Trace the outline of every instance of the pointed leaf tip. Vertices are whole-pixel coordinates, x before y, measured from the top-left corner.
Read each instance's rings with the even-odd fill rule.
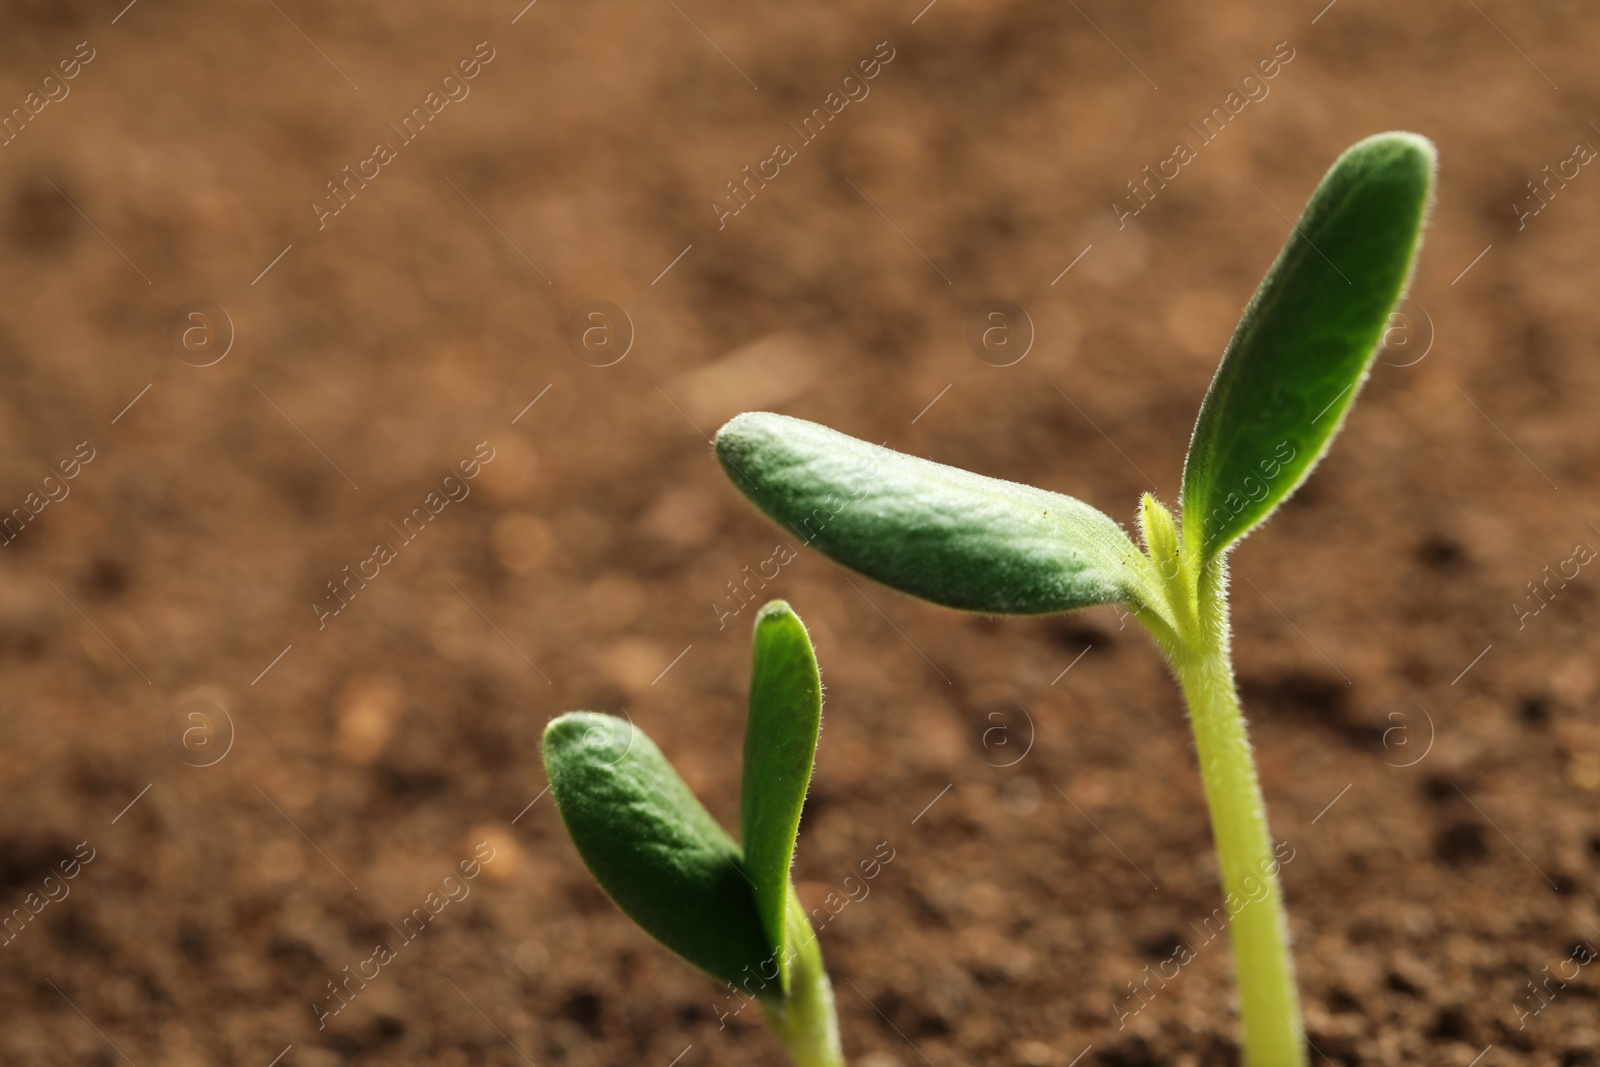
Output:
[[[1201,408],[1185,465],[1182,504],[1184,542],[1191,553],[1208,560],[1261,522],[1298,487],[1325,452],[1366,377],[1390,316],[1410,281],[1430,201],[1436,158],[1432,143],[1419,135],[1394,131],[1367,138],[1345,151],[1322,179],[1240,320]]]
[[[787,907],[792,895],[790,875],[802,812],[812,774],[821,717],[821,683],[813,648],[803,623],[785,602],[773,601],[761,608],[755,627],[741,795],[741,834],[747,871],[753,883],[756,902],[783,989],[788,990],[790,955],[785,946],[789,928]]]

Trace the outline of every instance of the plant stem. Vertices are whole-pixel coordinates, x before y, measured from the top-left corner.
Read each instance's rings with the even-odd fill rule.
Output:
[[[1235,687],[1231,661],[1225,560],[1218,556],[1202,568],[1194,587],[1196,611],[1174,643],[1162,641],[1183,691],[1195,736],[1203,785],[1211,819],[1238,980],[1245,1063],[1251,1067],[1305,1067],[1308,1060],[1288,940],[1288,930],[1277,874],[1280,864],[1290,858],[1275,855],[1267,823],[1264,802]]]
[[[789,992],[781,1004],[764,1006],[767,1021],[798,1067],[845,1067],[831,983],[826,971],[817,938],[791,886],[787,910],[788,940],[795,953],[789,965]]]

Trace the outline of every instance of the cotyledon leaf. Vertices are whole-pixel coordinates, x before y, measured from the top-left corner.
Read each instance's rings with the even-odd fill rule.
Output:
[[[1365,379],[1380,340],[1412,274],[1431,191],[1436,156],[1431,142],[1412,133],[1385,133],[1363,140],[1346,151],[1327,172],[1241,318],[1200,410],[1185,466],[1182,503],[1184,541],[1189,553],[1208,560],[1260,522],[1298,487],[1328,446]]]
[[[745,740],[741,801],[741,833],[746,871],[754,883],[756,902],[783,991],[790,989],[786,910],[791,896],[790,871],[803,807],[812,772],[821,715],[821,683],[813,648],[803,623],[784,601],[772,601],[762,608],[755,622],[752,672]]]
[[[554,719],[544,731],[543,757],[555,801],[578,852],[602,888],[640,927],[686,960],[727,983],[748,983],[772,957],[740,848],[701,805],[653,742],[627,720],[591,712],[573,712]]]
[[[1037,614],[1121,601],[1160,606],[1150,565],[1116,522],[1091,506],[1067,496],[902,454],[800,419],[761,412],[738,415],[717,432],[715,451],[731,479],[763,512],[836,561],[890,587],[948,607],[988,613]]]

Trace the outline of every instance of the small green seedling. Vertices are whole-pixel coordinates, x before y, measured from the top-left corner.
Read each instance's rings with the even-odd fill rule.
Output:
[[[761,1004],[766,1019],[799,1067],[842,1067],[843,1061],[831,986],[811,924],[792,886],[790,870],[820,729],[822,689],[814,652],[804,625],[785,602],[765,604],[756,621],[740,803],[742,849],[707,812],[651,740],[625,719],[591,712],[573,712],[554,719],[544,732],[543,757],[554,798],[577,850],[601,887],[639,926],[685,960]]]
[[[1142,553],[1113,519],[1077,499],[903,455],[801,420],[768,413],[740,414],[720,430],[714,446],[730,478],[760,509],[836,561],[896,589],[949,607],[987,613],[1038,614],[1120,602],[1146,627],[1174,670],[1190,712],[1231,922],[1246,1060],[1253,1067],[1301,1067],[1307,1058],[1271,839],[1233,677],[1227,595],[1227,551],[1299,487],[1334,437],[1365,378],[1392,312],[1410,280],[1430,197],[1436,156],[1430,142],[1413,134],[1389,133],[1363,140],[1344,153],[1326,174],[1242,317],[1201,406],[1184,468],[1180,525],[1155,497],[1144,494],[1139,513]]]

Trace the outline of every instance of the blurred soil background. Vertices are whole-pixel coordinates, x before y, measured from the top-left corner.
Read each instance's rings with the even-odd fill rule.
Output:
[[[1434,137],[1442,158],[1438,203],[1411,301],[1339,443],[1294,502],[1234,554],[1237,661],[1283,866],[1315,1063],[1586,1066],[1600,1060],[1591,947],[1600,947],[1600,736],[1593,572],[1572,560],[1600,546],[1600,306],[1594,298],[1600,176],[1578,158],[1600,146],[1600,18],[1589,4],[1475,0],[1168,3],[886,0],[818,8],[705,0],[434,4],[28,0],[0,15],[0,235],[0,514],[23,509],[0,556],[0,913],[23,909],[0,953],[0,1064],[328,1066],[338,1063],[705,1067],[779,1060],[752,1010],[718,1025],[726,1000],[619,916],[583,871],[546,796],[537,739],[550,716],[577,707],[623,711],[654,736],[715,813],[734,825],[750,619],[728,591],[792,543],[725,482],[704,436],[738,410],[777,409],[920,455],[1074,494],[1128,521],[1143,489],[1174,503],[1191,420],[1234,320],[1326,165],[1358,137],[1398,127]],[[1199,783],[1179,697],[1151,646],[1111,609],[1036,621],[969,618],[898,597],[804,551],[757,592],[790,600],[812,628],[830,692],[796,878],[815,903],[885,842],[895,858],[823,932],[851,1061],[864,1067],[1236,1063],[1231,966],[1199,930],[1220,902]],[[370,981],[330,993],[465,861],[488,854],[475,879]],[[968,326],[990,300],[1020,305],[1004,350],[971,347]],[[783,141],[796,155],[733,216],[727,188]],[[1174,179],[1130,194],[1182,141],[1195,151]],[[1173,980],[1142,985],[1183,943],[1197,955]],[[792,125],[851,93],[809,144]],[[1229,121],[1209,142],[1195,128],[1218,107]],[[419,507],[428,521],[408,544],[396,529]]]

